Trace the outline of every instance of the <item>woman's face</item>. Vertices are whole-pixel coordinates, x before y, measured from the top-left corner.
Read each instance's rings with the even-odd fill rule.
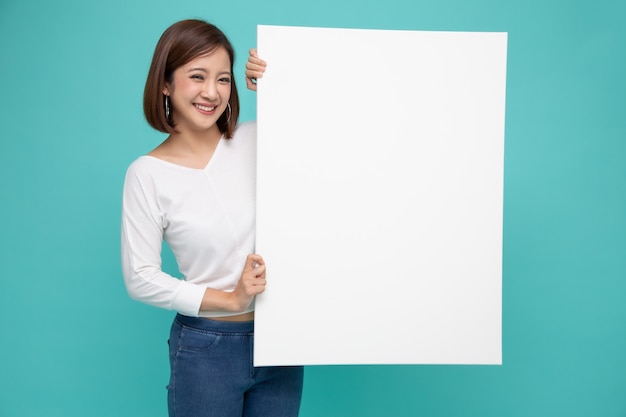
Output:
[[[209,55],[203,55],[176,69],[173,74],[172,82],[166,83],[163,93],[170,96],[170,103],[172,114],[172,119],[176,125],[176,129],[182,133],[188,132],[219,131],[217,121],[225,110],[230,96],[232,75],[230,70],[231,64],[228,54],[224,48],[220,48]]]

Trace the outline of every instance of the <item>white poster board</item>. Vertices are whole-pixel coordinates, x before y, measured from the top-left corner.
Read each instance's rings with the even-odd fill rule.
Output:
[[[502,326],[501,290],[504,126],[507,34],[334,29],[258,26],[258,55],[269,63],[265,74],[258,84],[257,252],[263,256],[268,268],[268,289],[256,299],[254,365],[335,364],[501,364]]]

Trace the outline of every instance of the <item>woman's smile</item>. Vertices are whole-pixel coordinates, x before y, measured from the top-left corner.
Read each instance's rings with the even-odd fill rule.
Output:
[[[196,103],[194,103],[194,105],[200,112],[205,114],[212,115],[214,114],[217,107],[217,105],[207,105]]]

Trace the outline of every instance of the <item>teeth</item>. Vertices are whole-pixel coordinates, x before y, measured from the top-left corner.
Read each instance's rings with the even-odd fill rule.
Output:
[[[215,106],[209,107],[197,104],[194,105],[199,109],[203,111],[211,111],[215,109],[217,107]]]

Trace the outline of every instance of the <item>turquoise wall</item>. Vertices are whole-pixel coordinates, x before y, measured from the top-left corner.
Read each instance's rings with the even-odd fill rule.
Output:
[[[0,179],[1,250],[0,261],[0,417],[166,416],[165,387],[167,380],[166,336],[172,313],[130,301],[123,286],[119,258],[120,195],[125,168],[134,158],[155,146],[164,137],[148,128],[141,111],[142,90],[153,48],[162,31],[176,20],[195,16],[213,21],[227,32],[239,53],[238,80],[242,86],[246,50],[255,44],[256,24],[395,29],[509,32],[506,139],[502,366],[345,366],[308,368],[301,417],[461,416],[465,417],[626,416],[626,24],[626,2],[619,0],[412,0],[218,1],[109,0],[95,3],[83,0],[36,1],[0,0]],[[255,117],[255,96],[243,91],[244,121]]]

